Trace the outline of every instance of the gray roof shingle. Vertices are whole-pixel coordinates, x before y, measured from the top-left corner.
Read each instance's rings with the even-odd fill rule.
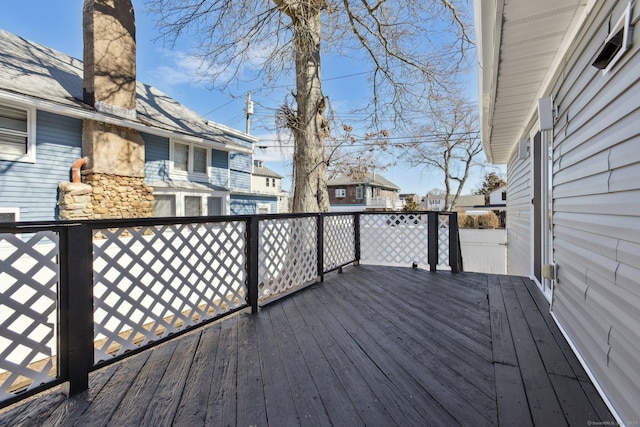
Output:
[[[82,61],[0,29],[0,90],[48,101],[61,105],[90,111],[94,110],[83,102],[83,66]],[[157,88],[137,82],[137,120],[144,125],[170,132],[202,138],[209,141],[221,143],[231,147],[236,146],[250,147],[250,141],[234,139],[223,130],[162,92]]]
[[[328,181],[327,186],[332,187],[338,186],[357,185],[362,185],[366,184],[374,187],[378,187],[396,190],[400,192],[400,187],[396,185],[390,181],[379,174],[375,174],[369,172],[361,179],[357,179],[346,176],[342,176]]]

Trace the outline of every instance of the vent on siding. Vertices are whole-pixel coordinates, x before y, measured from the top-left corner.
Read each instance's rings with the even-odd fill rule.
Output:
[[[596,68],[606,72],[612,68],[631,46],[633,28],[631,25],[631,17],[632,3],[630,2],[628,6],[613,28],[609,30],[609,34],[605,40],[604,44],[592,65]]]

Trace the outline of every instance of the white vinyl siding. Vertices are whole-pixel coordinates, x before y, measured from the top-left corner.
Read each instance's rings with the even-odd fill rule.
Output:
[[[520,160],[516,153],[509,164],[507,170],[507,191],[509,195],[506,206],[507,234],[508,249],[507,254],[507,274],[530,277],[531,269],[531,229],[532,225],[531,206],[531,160],[530,156]]]
[[[640,148],[640,81],[637,74],[640,69],[639,38],[637,30],[633,46],[605,74],[590,65],[601,48],[611,25],[615,24],[628,5],[628,1],[596,2],[592,12],[591,25],[580,33],[575,47],[562,72],[565,78],[554,86],[551,93],[558,108],[558,118],[554,130],[554,173],[553,206],[554,258],[559,267],[559,281],[554,291],[553,312],[620,416],[627,422],[636,422],[640,417],[640,370],[638,365],[640,350]],[[640,10],[636,5],[632,22],[638,22]]]

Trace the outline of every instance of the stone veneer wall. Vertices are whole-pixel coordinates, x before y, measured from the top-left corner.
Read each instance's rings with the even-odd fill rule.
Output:
[[[67,182],[59,184],[59,198],[58,202],[59,210],[59,220],[80,220],[93,219],[92,189],[91,186],[81,183],[72,183]]]
[[[84,182],[92,187],[92,197],[93,219],[145,218],[153,216],[153,189],[144,183],[144,178],[138,177],[131,177],[92,173],[84,176]]]

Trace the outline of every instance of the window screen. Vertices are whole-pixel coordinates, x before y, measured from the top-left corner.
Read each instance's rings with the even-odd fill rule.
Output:
[[[19,109],[5,106],[0,106],[0,153],[15,155],[23,155],[27,153],[28,131],[28,114],[26,110]]]

